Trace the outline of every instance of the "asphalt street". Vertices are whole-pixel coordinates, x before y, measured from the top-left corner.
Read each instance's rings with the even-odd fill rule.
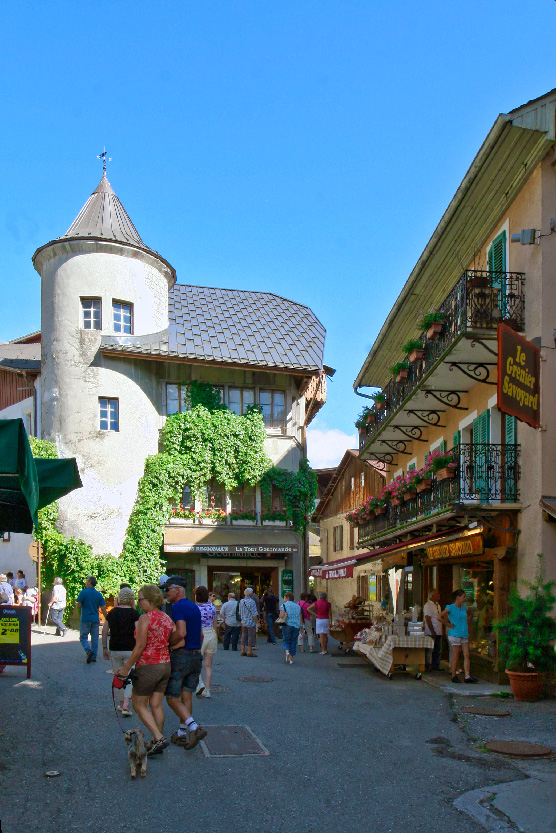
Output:
[[[205,726],[247,725],[271,754],[247,757],[205,757],[199,746],[191,752],[172,746],[161,756],[149,761],[147,778],[130,781],[126,747],[113,711],[108,662],[87,665],[74,630],[64,639],[33,633],[33,677],[27,682],[23,668],[8,668],[0,676],[0,813],[2,833],[118,833],[183,829],[190,833],[212,831],[294,833],[339,833],[358,830],[427,832],[455,828],[460,833],[476,833],[483,828],[452,804],[465,791],[517,778],[511,766],[472,750],[468,736],[455,724],[449,696],[406,674],[388,680],[364,666],[340,667],[341,658],[299,653],[293,666],[286,666],[282,648],[259,640],[259,656],[252,660],[219,648],[214,665],[213,699],[195,698],[195,718]],[[167,708],[166,735],[177,729],[177,719]],[[271,681],[248,683],[237,678],[258,675]],[[126,728],[140,725],[136,716],[125,721]],[[59,777],[46,778],[48,770],[59,770]]]

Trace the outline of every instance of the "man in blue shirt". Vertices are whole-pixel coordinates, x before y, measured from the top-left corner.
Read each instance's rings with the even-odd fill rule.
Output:
[[[192,694],[196,691],[202,667],[201,647],[202,639],[201,613],[198,606],[186,598],[183,580],[178,576],[170,576],[164,586],[165,598],[172,604],[171,615],[177,630],[171,634],[169,646],[170,650],[171,674],[165,694],[168,705],[180,719],[179,729],[171,737],[171,742],[188,749],[193,749],[208,732],[195,722],[192,716]]]
[[[451,664],[452,682],[457,683],[461,682],[457,675],[458,663],[461,651],[463,650],[465,683],[472,684],[479,681],[470,674],[470,657],[468,627],[473,615],[464,603],[466,596],[465,591],[458,589],[452,593],[453,603],[447,606],[438,618],[438,621],[446,626],[448,638],[452,654]]]
[[[99,607],[105,617],[107,613],[105,601],[101,593],[96,590],[97,579],[93,576],[89,576],[85,582],[85,588],[78,594],[77,604],[81,611],[80,620],[80,641],[85,651],[87,658],[86,660],[87,664],[96,662],[98,646],[99,626]],[[91,637],[91,642],[89,646],[89,633]]]

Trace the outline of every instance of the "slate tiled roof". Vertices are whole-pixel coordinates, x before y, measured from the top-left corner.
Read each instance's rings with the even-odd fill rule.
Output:
[[[103,337],[101,348],[110,351],[166,357],[228,364],[316,371],[322,370],[325,329],[309,308],[271,293],[223,289],[177,284],[169,291],[169,330],[151,336]]]

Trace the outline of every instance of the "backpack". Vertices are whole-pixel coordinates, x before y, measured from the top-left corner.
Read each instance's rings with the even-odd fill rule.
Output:
[[[237,601],[236,608],[236,620],[240,625],[241,623],[240,607],[241,601]]]

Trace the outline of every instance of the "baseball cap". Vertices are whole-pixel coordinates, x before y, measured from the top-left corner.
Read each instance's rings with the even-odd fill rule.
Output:
[[[186,584],[184,579],[177,575],[170,575],[162,586],[162,589],[167,589],[171,586],[176,585],[185,588]]]
[[[160,576],[158,580],[158,584],[159,588],[162,588],[168,580],[169,577],[165,574],[164,574]]]

